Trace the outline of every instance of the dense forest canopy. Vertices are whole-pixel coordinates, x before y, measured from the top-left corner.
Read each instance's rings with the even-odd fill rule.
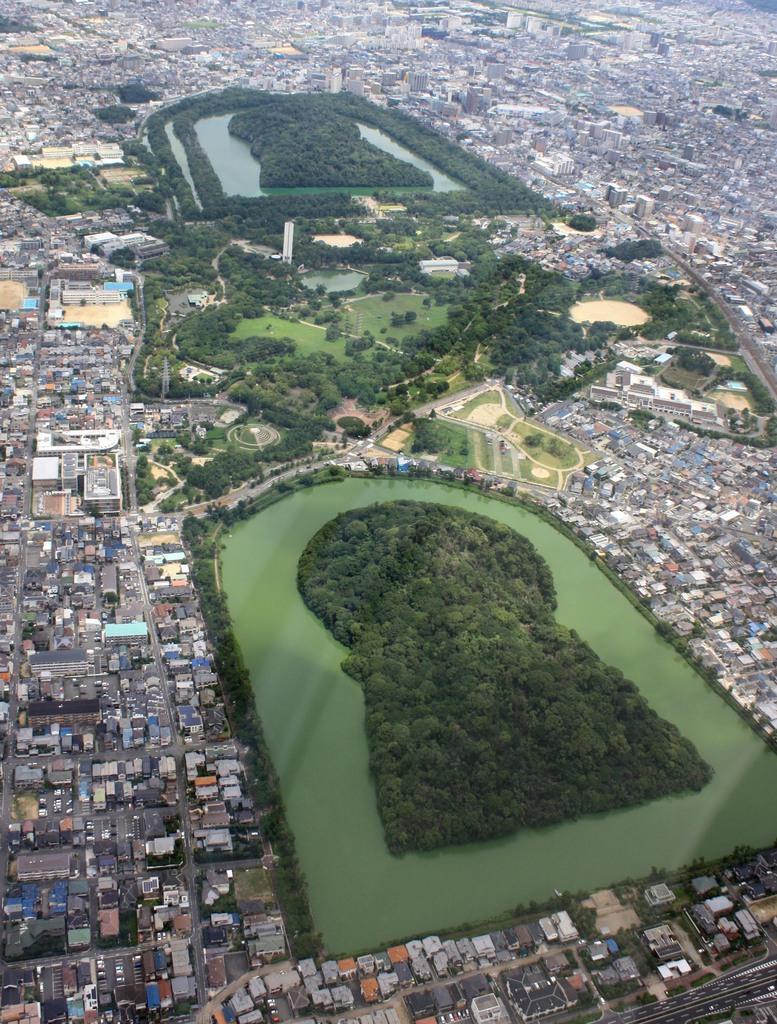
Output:
[[[625,241],[605,249],[606,255],[620,260],[625,263],[640,259],[654,259],[661,255],[663,251],[661,243],[652,239],[635,239]]]
[[[147,122],[149,143],[173,187],[183,213],[189,219],[235,216],[246,222],[295,218],[294,205],[302,199],[311,200],[306,207],[319,216],[341,216],[342,196],[335,192],[311,196],[269,196],[259,197],[225,196],[217,177],[197,141],[193,126],[198,119],[212,115],[257,110],[263,105],[268,94],[252,89],[231,88],[218,92],[188,97],[153,114]],[[305,94],[294,99],[312,111],[321,105],[329,114],[376,128],[467,187],[459,191],[439,194],[427,188],[404,200],[414,212],[426,214],[459,213],[484,215],[523,212],[551,212],[551,204],[516,178],[482,160],[398,110],[382,107],[347,93],[321,95]],[[171,119],[186,150],[190,169],[203,210],[198,209],[173,154],[164,127]],[[262,183],[267,184],[263,169]]]
[[[299,560],[298,583],[303,599],[339,641],[351,648],[342,667],[363,685],[371,767],[389,849],[397,853],[490,838],[533,827],[631,805],[689,789],[701,789],[711,774],[691,743],[650,708],[633,683],[604,663],[576,634],[554,621],[555,593],[549,568],[526,538],[485,517],[434,504],[400,500],[340,514],[316,533]]]
[[[258,105],[233,117],[229,125],[229,132],[249,143],[252,153],[261,161],[261,179],[263,187],[432,187],[432,180],[429,174],[380,150],[362,139],[356,123],[325,102],[325,96],[279,95],[267,93]]]
[[[128,123],[134,120],[136,116],[135,111],[130,107],[120,104],[114,104],[98,108],[94,112],[99,119],[110,124],[119,124]]]
[[[116,90],[120,100],[124,104],[144,104],[160,98],[158,94],[140,82],[130,82],[122,85],[118,86]]]

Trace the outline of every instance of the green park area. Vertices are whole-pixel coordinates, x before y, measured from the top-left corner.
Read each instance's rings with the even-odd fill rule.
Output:
[[[435,305],[425,294],[411,293],[393,293],[387,292],[380,295],[370,295],[352,300],[345,306],[343,328],[346,333],[356,336],[361,336],[369,332],[377,339],[394,338],[401,342],[406,338],[414,336],[424,330],[431,330],[444,324],[447,318],[447,305]]]
[[[414,427],[411,451],[416,455],[434,456],[437,461],[455,468],[467,468],[476,466],[472,432],[464,426],[447,422],[427,420],[418,420]]]
[[[536,422],[514,415],[510,410],[506,393],[496,389],[483,392],[466,401],[460,408],[446,406],[444,415],[417,419],[412,425],[395,432],[386,439],[387,446],[404,450],[454,468],[466,468],[563,490],[571,471],[582,468],[596,456]]]
[[[0,173],[0,187],[8,188],[11,193],[49,216],[63,216],[87,210],[98,211],[133,204],[155,212],[165,209],[161,196],[146,190],[146,180],[137,168],[128,168],[120,179],[115,175],[101,178],[88,167],[74,165],[61,168],[40,168]]]
[[[288,319],[269,314],[241,320],[232,334],[237,340],[252,337],[278,340],[287,338],[293,341],[297,347],[297,352],[302,355],[309,355],[320,352],[328,353],[340,359],[345,359],[345,343],[341,335],[334,340],[327,340],[327,328],[311,323]]]
[[[582,464],[582,453],[573,445],[552,432],[545,429],[530,421],[514,418],[506,432],[516,438],[521,446],[534,461],[549,469],[570,470]]]
[[[580,391],[611,364],[611,343],[621,335],[687,333],[698,346],[699,337],[726,332],[716,309],[690,287],[624,271],[575,282],[516,255],[493,260],[493,235],[500,216],[551,214],[545,201],[508,176],[393,110],[380,110],[353,97],[295,98],[292,104],[270,100],[253,90],[232,89],[184,100],[148,118],[148,147],[128,143],[127,156],[155,177],[174,219],[154,222],[153,230],[170,245],[168,253],[144,266],[147,332],[136,382],[146,395],[159,395],[167,366],[171,399],[227,396],[252,418],[278,430],[277,440],[260,446],[248,426],[238,431],[210,430],[204,438],[180,439],[173,465],[187,500],[210,498],[274,465],[310,456],[327,435],[344,406],[364,420],[402,418],[442,396],[452,396],[442,408],[456,409],[455,393],[493,375],[513,384],[537,407]],[[246,140],[263,162],[275,163],[279,181],[287,175],[286,154],[273,153],[256,130],[267,118],[285,118],[292,109],[309,119],[325,112],[330,127],[344,118],[375,128],[464,187],[446,192],[420,183],[403,191],[401,204],[389,204],[389,195],[350,195],[331,184],[339,168],[323,161],[309,165],[292,193],[227,192],[213,153],[194,128],[205,117],[229,118],[229,134]],[[444,419],[451,425],[425,453],[449,465],[562,488],[590,455],[546,428],[524,423],[517,408],[491,388]],[[569,310],[590,296],[636,302],[651,318],[639,331],[610,321],[577,323]],[[448,280],[420,273],[420,259],[449,256],[470,263],[470,275]],[[195,311],[185,307],[170,314],[163,297],[201,290],[222,299]],[[392,161],[361,163],[361,142],[354,140],[348,172],[386,171],[386,188],[397,187]],[[350,294],[309,287],[314,274],[325,282],[346,271],[359,281]],[[323,234],[358,238],[343,268],[342,255],[312,239]],[[281,249],[285,221],[296,223],[293,264],[267,258]],[[560,370],[569,352],[586,353],[574,378],[561,377]],[[184,149],[193,189],[171,147],[171,133]],[[329,128],[317,137],[317,145],[333,149]],[[721,351],[730,340],[721,336],[704,343]],[[218,381],[190,367],[216,368]],[[411,438],[396,438],[405,451]]]
[[[456,411],[456,417],[465,420],[477,409],[485,405],[497,405],[501,404],[501,396],[500,392],[496,390],[483,392],[468,400],[460,409]]]

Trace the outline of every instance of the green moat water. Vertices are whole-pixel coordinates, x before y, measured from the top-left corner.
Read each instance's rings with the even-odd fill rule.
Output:
[[[314,290],[320,286],[324,287],[327,292],[341,292],[355,290],[367,276],[357,271],[347,270],[322,270],[320,271],[310,271],[301,275],[300,280],[304,286]]]
[[[229,133],[228,126],[233,114],[229,113],[199,119],[194,126],[198,140],[209,159],[226,195],[238,195],[248,197],[285,194],[312,194],[328,191],[346,191],[350,193],[369,195],[375,190],[369,187],[359,188],[329,188],[307,187],[262,189],[260,184],[261,164],[251,151],[249,144]],[[426,171],[432,176],[433,185],[426,190],[445,192],[461,189],[463,187],[430,163],[394,141],[391,137],[377,129],[358,124],[362,138],[384,152]],[[408,192],[419,191],[412,188],[390,189],[390,191]],[[174,148],[176,158],[185,169],[179,153]]]
[[[586,891],[628,877],[644,876],[655,866],[674,868],[699,857],[723,855],[739,844],[766,845],[777,834],[777,758],[751,730],[657,634],[628,601],[572,542],[528,510],[435,483],[396,480],[351,480],[295,493],[233,529],[223,551],[223,580],[239,643],[251,672],[257,704],[269,748],[278,773],[316,923],[330,952],[375,948],[388,941],[489,918],[520,904],[549,897],[554,890]],[[434,501],[490,516],[528,536],[551,567],[558,595],[557,620],[577,630],[605,661],[622,669],[661,716],[675,723],[715,771],[711,783],[700,793],[670,797],[636,808],[586,818],[540,830],[526,830],[504,839],[397,858],[386,849],[368,762],[361,688],[339,668],[345,651],[303,603],[296,588],[297,559],[311,536],[337,512],[395,498]]]

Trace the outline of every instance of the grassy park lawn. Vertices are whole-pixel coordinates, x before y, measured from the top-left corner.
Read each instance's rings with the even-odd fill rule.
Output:
[[[447,316],[447,306],[432,305],[428,308],[423,305],[425,294],[399,293],[387,302],[379,295],[353,300],[341,307],[345,309],[345,323],[344,328],[348,333],[359,336],[368,331],[378,338],[393,337],[400,341],[408,337],[414,336],[422,331],[435,328],[446,322]],[[408,312],[416,312],[416,319],[412,322],[395,326],[391,323],[392,314],[403,315]]]
[[[661,375],[661,381],[669,387],[676,387],[691,391],[702,389],[708,383],[711,378],[705,374],[687,370],[678,366],[670,365]]]
[[[519,471],[520,479],[527,482],[550,486],[556,488],[560,487],[563,482],[564,475],[555,470],[547,469],[533,463],[528,460],[522,459],[519,466]]]
[[[227,434],[228,427],[221,425],[215,425],[206,432],[206,440],[210,448],[218,450],[223,450],[228,447]]]
[[[434,453],[427,453],[441,463],[456,468],[468,468],[476,466],[473,439],[474,432],[469,430],[464,426],[438,421],[438,433],[444,440],[444,447]],[[425,454],[414,452],[414,455]]]
[[[510,431],[517,441],[537,463],[550,469],[569,470],[579,463],[580,453],[573,445],[554,434],[540,427],[536,424],[525,420],[514,420]],[[527,437],[536,437],[538,441],[537,445],[530,445],[526,443]]]
[[[288,338],[294,341],[299,355],[309,355],[320,352],[327,352],[340,359],[345,359],[345,340],[341,337],[332,342],[326,339],[325,328],[317,325],[290,320],[268,314],[260,317],[245,319],[240,322],[233,333],[233,336],[240,339],[250,337],[279,339]]]
[[[730,365],[733,376],[734,375],[748,371],[748,367],[744,359],[740,356],[732,354],[729,356],[730,360]]]

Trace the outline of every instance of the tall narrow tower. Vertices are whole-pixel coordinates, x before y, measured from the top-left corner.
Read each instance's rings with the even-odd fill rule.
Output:
[[[282,258],[284,263],[291,264],[292,260],[294,232],[294,221],[286,221],[284,227],[284,237]]]

